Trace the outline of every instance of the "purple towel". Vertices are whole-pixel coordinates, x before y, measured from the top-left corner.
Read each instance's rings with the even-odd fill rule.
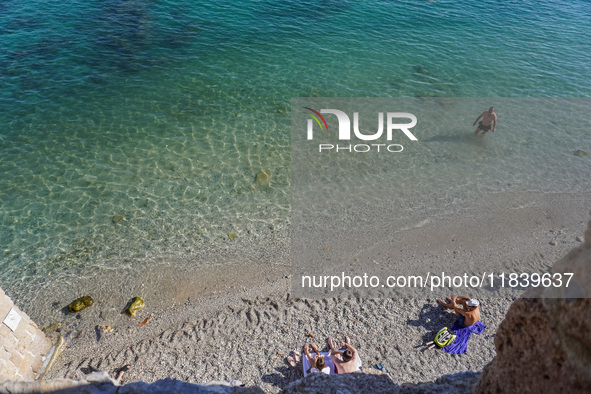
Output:
[[[464,324],[464,316],[459,316],[452,328],[452,330],[457,336],[454,343],[444,347],[443,350],[448,353],[453,354],[461,354],[466,353],[467,349],[468,342],[472,334],[482,334],[486,327],[483,323],[479,321],[471,326],[467,327]]]

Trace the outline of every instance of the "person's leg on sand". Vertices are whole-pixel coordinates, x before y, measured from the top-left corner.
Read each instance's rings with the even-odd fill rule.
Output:
[[[116,380],[117,384],[120,384],[124,373],[130,369],[132,367],[129,365],[125,365],[125,366],[118,369],[117,372]]]

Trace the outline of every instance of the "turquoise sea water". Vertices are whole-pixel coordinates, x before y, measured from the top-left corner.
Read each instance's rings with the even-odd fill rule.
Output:
[[[0,264],[0,286],[14,292],[61,276],[76,275],[77,269],[103,266],[125,258],[138,266],[155,257],[190,256],[200,250],[219,247],[231,232],[246,238],[288,221],[290,204],[290,101],[295,97],[590,97],[591,89],[591,4],[587,1],[328,1],[212,1],[208,2],[115,0],[62,2],[6,0],[0,2]],[[527,189],[541,188],[536,182],[519,185],[520,171],[545,170],[535,158],[548,155],[549,163],[572,160],[573,176],[543,188],[586,187],[577,181],[590,165],[572,156],[572,150],[556,153],[558,146],[591,151],[591,134],[584,124],[561,135],[558,127],[546,141],[541,132],[532,142],[526,134],[513,133],[507,141],[498,134],[484,144],[456,149],[456,139],[434,134],[425,138],[437,145],[432,156],[419,156],[408,164],[413,175],[419,174],[425,191],[445,184],[443,174],[466,173],[484,161],[522,159],[526,169],[508,165],[501,177]],[[271,185],[262,187],[253,181],[260,170],[271,172]],[[115,214],[126,218],[113,224]]]

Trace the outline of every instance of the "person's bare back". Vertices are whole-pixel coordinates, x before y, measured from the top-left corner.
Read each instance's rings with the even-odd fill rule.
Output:
[[[335,365],[338,374],[355,372],[360,370],[359,356],[355,348],[351,347],[349,336],[346,337],[346,342],[342,343],[341,342],[341,346],[345,346],[347,349],[343,351],[335,350],[333,343],[332,338],[328,338],[328,342],[331,352],[331,357]]]
[[[438,303],[446,308],[454,310],[455,314],[463,317],[463,322],[466,327],[471,326],[480,320],[480,313],[479,302],[468,297],[455,297],[455,296],[450,299],[447,299],[451,302],[446,303],[439,299],[437,301]],[[459,307],[461,304],[461,308]]]

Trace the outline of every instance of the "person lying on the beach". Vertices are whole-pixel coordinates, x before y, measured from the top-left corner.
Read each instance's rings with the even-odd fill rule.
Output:
[[[334,346],[332,338],[328,338],[328,344],[330,348],[331,354],[331,358],[335,365],[336,369],[336,373],[340,374],[353,372],[361,370],[361,364],[360,359],[358,353],[355,348],[351,346],[349,336],[346,336],[346,341],[341,343],[341,347],[346,347],[346,350],[336,350]]]
[[[466,353],[468,341],[473,333],[477,334],[481,334],[486,327],[480,320],[480,302],[476,299],[472,299],[468,297],[458,297],[446,298],[447,302],[437,299],[438,303],[445,308],[452,309],[458,317],[451,329],[456,335],[455,341],[450,345],[443,347],[443,351],[454,354]]]
[[[305,345],[303,351],[311,366],[307,373],[319,373],[330,374],[330,367],[326,366],[324,358],[324,355],[321,355],[316,344],[314,342],[310,345],[315,353],[314,359],[311,357],[308,344]]]

